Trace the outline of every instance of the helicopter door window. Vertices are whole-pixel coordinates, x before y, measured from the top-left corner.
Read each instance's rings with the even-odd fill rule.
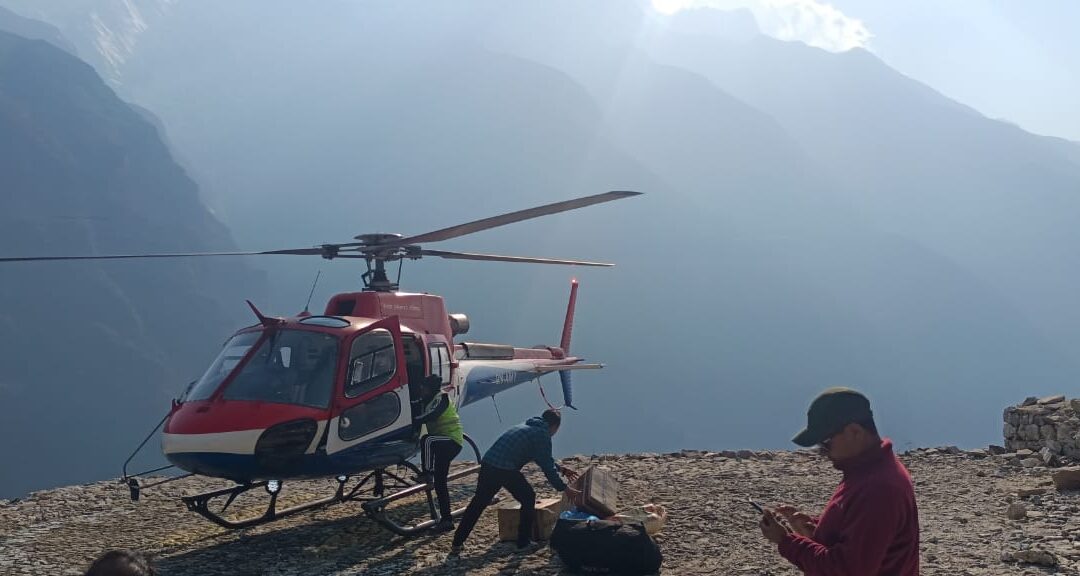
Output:
[[[450,381],[451,376],[450,363],[450,358],[447,346],[445,344],[437,343],[429,345],[429,356],[432,375],[436,375],[440,376],[442,383],[447,385]]]
[[[391,425],[398,420],[401,410],[401,403],[397,393],[389,392],[377,396],[370,400],[344,410],[341,415],[338,428],[338,435],[344,441],[351,441]]]
[[[389,331],[382,329],[377,329],[357,337],[352,346],[349,373],[345,388],[345,397],[353,398],[372,390],[390,381],[396,372],[396,354],[393,337]]]

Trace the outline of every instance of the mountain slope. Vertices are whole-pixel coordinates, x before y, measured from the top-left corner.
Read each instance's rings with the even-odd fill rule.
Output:
[[[838,192],[876,227],[918,241],[965,266],[1011,300],[1050,342],[1067,352],[1080,343],[1080,309],[1074,305],[1080,277],[1072,247],[1078,239],[1076,223],[1080,222],[1079,169],[1075,144],[1028,133],[1010,124],[991,120],[890,69],[873,55],[860,50],[837,54],[764,38],[737,45],[709,35],[671,35],[655,43],[650,52],[663,61],[700,72],[727,90],[776,118],[815,162],[835,178]]]
[[[242,292],[258,286],[258,280],[240,263],[177,260],[156,262],[54,263],[5,264],[0,271],[0,344],[5,362],[0,371],[0,447],[17,465],[0,470],[0,494],[15,494],[28,489],[115,475],[125,454],[167,409],[168,400],[201,371],[220,340],[241,321]],[[228,248],[234,245],[227,231],[199,202],[195,185],[172,161],[155,128],[113,94],[89,66],[47,43],[0,32],[0,172],[6,175],[0,202],[0,242],[5,256],[150,252]]]

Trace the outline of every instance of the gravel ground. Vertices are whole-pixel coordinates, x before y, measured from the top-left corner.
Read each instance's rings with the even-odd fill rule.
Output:
[[[562,574],[559,560],[545,547],[520,555],[510,545],[496,543],[495,511],[485,512],[459,561],[447,563],[451,534],[405,538],[394,536],[363,516],[358,503],[348,503],[299,514],[268,525],[228,532],[187,511],[177,496],[223,486],[218,480],[186,479],[145,492],[140,502],[130,502],[125,487],[113,481],[37,492],[19,501],[0,501],[0,575],[79,574],[100,551],[122,547],[151,552],[161,574],[168,576],[227,574],[231,575],[472,574]],[[563,463],[581,469],[592,462],[610,469],[620,482],[620,506],[627,507],[654,501],[667,506],[669,520],[658,541],[664,553],[664,574],[798,575],[761,536],[756,526],[758,516],[744,500],[749,495],[766,504],[789,502],[812,511],[822,507],[840,475],[812,452],[682,452],[673,454],[608,455],[566,458]],[[947,575],[992,574],[1080,574],[1080,493],[1056,492],[1050,480],[1051,468],[1019,466],[1016,457],[946,449],[914,450],[901,457],[915,478],[922,528],[922,573]],[[332,481],[287,482],[281,496],[286,503],[327,494]],[[400,518],[424,513],[423,501],[410,501],[393,510]],[[556,496],[536,469],[527,468],[540,497]],[[248,501],[238,500],[233,508],[254,510],[262,491],[253,491]],[[456,487],[457,505],[463,505],[471,490],[465,481]],[[1025,517],[1012,521],[1005,513],[1012,503],[1014,513]]]

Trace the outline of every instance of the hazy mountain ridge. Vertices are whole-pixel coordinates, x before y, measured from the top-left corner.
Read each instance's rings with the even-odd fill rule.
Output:
[[[54,26],[35,20],[23,17],[0,5],[0,29],[30,39],[44,40],[71,53],[76,53],[76,48],[61,33],[59,29]]]
[[[92,64],[103,78],[111,84],[119,83],[128,59],[133,55],[140,40],[147,32],[165,19],[171,6],[179,0],[49,0],[45,2],[34,0],[5,0],[3,4],[25,17],[52,23],[77,49],[78,55]]]
[[[0,445],[20,467],[6,467],[0,477],[0,492],[12,495],[31,488],[116,474],[124,447],[135,444],[163,413],[167,404],[198,371],[191,366],[206,362],[228,330],[241,321],[238,307],[222,308],[222,302],[243,304],[240,295],[259,291],[259,281],[240,263],[210,263],[179,260],[130,266],[127,262],[5,264],[0,291],[0,340],[6,361],[0,377]],[[228,231],[199,204],[196,186],[172,161],[155,128],[115,96],[90,67],[51,45],[0,31],[0,169],[5,175],[4,194],[0,196],[0,242],[6,255],[90,254],[225,249],[234,245]],[[24,440],[29,430],[48,430],[31,443]]]

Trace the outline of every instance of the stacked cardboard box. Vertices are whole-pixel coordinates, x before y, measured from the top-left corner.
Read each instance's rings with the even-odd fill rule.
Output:
[[[562,510],[560,498],[538,500],[535,505],[536,509],[535,519],[532,536],[532,540],[544,540],[548,539]],[[503,541],[513,541],[517,539],[520,520],[520,505],[516,502],[509,506],[500,507],[497,512],[498,517],[499,539]]]

